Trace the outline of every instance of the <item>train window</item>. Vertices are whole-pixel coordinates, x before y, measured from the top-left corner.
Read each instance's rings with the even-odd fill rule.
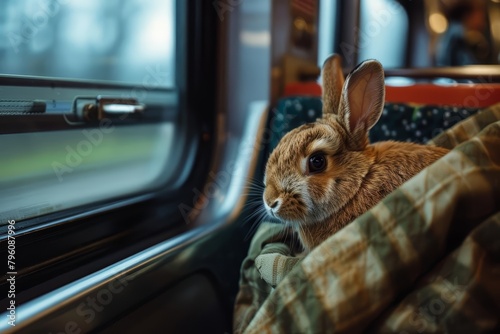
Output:
[[[475,65],[485,64],[497,64],[500,60],[500,36],[499,32],[500,2],[495,0],[464,0],[448,1],[444,0],[434,1],[430,0],[416,3],[393,0],[362,0],[353,4],[334,2],[338,5],[333,9],[323,6],[332,14],[336,9],[343,8],[343,12],[336,17],[343,24],[355,24],[354,28],[340,31],[340,41],[334,50],[342,55],[350,70],[359,62],[371,58],[378,59],[386,69],[396,68]],[[319,36],[326,35],[324,29],[334,30],[328,24],[332,19],[326,19],[327,13],[320,12],[322,17]],[[320,52],[320,56],[324,57],[329,52]],[[331,42],[339,36],[328,37]]]
[[[19,1],[7,0],[2,2],[2,9],[0,16],[4,38],[0,39],[1,60],[0,65],[0,72],[4,74],[89,79],[96,80],[110,80],[142,84],[147,73],[154,72],[157,86],[173,87],[174,68],[174,28],[175,21],[173,0],[157,0],[145,2],[137,0],[119,1],[100,1],[96,0],[80,1],[58,0],[23,0]]]
[[[408,17],[405,10],[400,3],[394,0],[362,0],[360,3],[360,22],[358,36],[359,61],[365,60],[371,58],[377,59],[382,63],[385,68],[389,68],[404,67],[406,58],[406,46],[409,27]]]
[[[156,190],[176,187],[182,180],[182,172],[190,172],[190,161],[185,155],[189,146],[185,118],[180,111],[179,92],[182,88],[176,74],[183,69],[176,40],[182,32],[177,28],[179,18],[174,0],[141,1],[137,0],[116,1],[20,0],[5,0],[0,4],[0,28],[3,36],[0,40],[0,149],[2,160],[0,167],[0,220],[3,224],[9,219],[23,219]]]
[[[426,26],[429,36],[429,52],[432,62],[437,66],[452,66],[486,64],[498,64],[500,60],[500,26],[499,22],[500,14],[500,1],[490,0],[431,1],[427,0],[425,4],[427,17]]]

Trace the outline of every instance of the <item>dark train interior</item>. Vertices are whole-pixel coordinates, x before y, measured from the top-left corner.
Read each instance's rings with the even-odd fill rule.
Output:
[[[437,105],[450,107],[428,124],[401,124],[391,129],[382,120],[372,129],[371,138],[426,142],[481,109],[500,103],[500,0],[475,1],[476,6],[461,11],[454,7],[461,0],[417,1],[395,0],[122,0],[3,0],[0,5],[0,254],[3,261],[0,333],[232,333],[242,261],[247,255],[255,230],[267,219],[262,208],[263,178],[267,159],[281,136],[292,128],[321,116],[321,67],[330,54],[340,54],[345,76],[366,59],[378,59],[385,69],[386,105]]]

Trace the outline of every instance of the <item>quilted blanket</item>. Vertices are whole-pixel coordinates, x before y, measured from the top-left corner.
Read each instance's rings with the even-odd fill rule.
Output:
[[[278,224],[262,223],[253,238],[248,255],[241,266],[240,289],[236,299],[233,325],[235,333],[352,333],[361,332],[384,333],[464,333],[499,332],[500,324],[500,105],[495,105],[466,119],[432,140],[429,144],[452,149],[449,153],[408,181],[370,210],[304,256],[299,253],[291,231]]]

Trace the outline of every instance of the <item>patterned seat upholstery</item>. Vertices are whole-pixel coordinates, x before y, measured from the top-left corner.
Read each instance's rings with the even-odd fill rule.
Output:
[[[405,141],[419,143],[425,143],[445,130],[450,128],[462,120],[476,113],[478,109],[444,106],[422,106],[403,104],[386,104],[381,117],[377,124],[370,130],[370,141],[375,142],[385,140],[390,140]]]
[[[380,119],[370,132],[370,142],[386,140],[408,141],[418,143],[425,143],[432,138],[466,118],[476,113],[478,109],[471,108],[444,106],[423,106],[407,104],[399,104],[387,103]],[[322,116],[322,100],[317,97],[288,97],[278,101],[276,108],[272,111],[269,125],[271,130],[270,151],[274,148],[285,133],[305,123],[313,122]]]
[[[313,122],[322,116],[322,102],[320,98],[312,97],[295,97],[291,98],[285,98],[278,101],[276,108],[272,109],[271,118],[269,124],[271,131],[271,137],[269,145],[270,152],[275,148],[279,141],[285,133],[303,124]]]

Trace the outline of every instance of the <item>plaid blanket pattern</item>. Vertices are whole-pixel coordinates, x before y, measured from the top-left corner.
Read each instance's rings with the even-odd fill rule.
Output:
[[[240,289],[236,300],[234,316],[234,332],[239,333],[349,333],[363,332],[384,333],[469,333],[494,332],[500,328],[500,105],[495,105],[463,121],[435,138],[430,144],[452,149],[448,154],[404,184],[369,211],[328,239],[303,258],[298,257],[292,243],[291,232],[278,225],[262,223],[254,237],[247,257],[241,267]]]

